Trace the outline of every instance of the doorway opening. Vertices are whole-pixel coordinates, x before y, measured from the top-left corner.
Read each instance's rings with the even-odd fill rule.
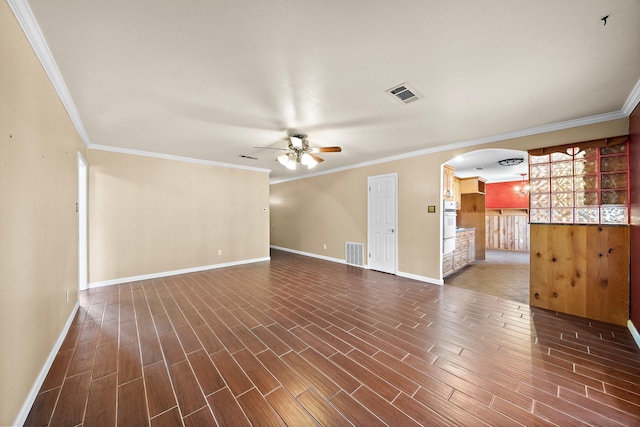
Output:
[[[529,195],[522,190],[523,174],[528,174],[528,152],[506,149],[484,149],[466,153],[445,163],[449,169],[454,169],[454,196],[457,212],[457,232],[463,247],[456,246],[456,251],[451,254],[443,254],[443,268],[444,284],[464,288],[529,304],[529,226],[528,221]],[[465,242],[466,236],[476,236],[474,241]],[[476,251],[474,257],[468,249]],[[464,259],[470,260],[465,266]]]
[[[80,152],[77,153],[78,174],[78,201],[77,205],[78,225],[78,290],[86,290],[88,285],[88,199],[88,164]]]

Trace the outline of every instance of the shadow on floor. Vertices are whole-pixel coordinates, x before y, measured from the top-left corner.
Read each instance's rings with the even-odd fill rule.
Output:
[[[461,270],[445,278],[445,284],[475,291],[524,303],[529,305],[529,253],[494,250],[487,249],[485,260],[478,260]]]

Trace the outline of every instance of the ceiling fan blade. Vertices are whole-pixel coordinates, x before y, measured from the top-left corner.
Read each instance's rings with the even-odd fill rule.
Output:
[[[333,146],[335,147],[320,147],[312,148],[311,151],[314,152],[340,152],[342,151],[341,147],[337,146]]]
[[[286,151],[290,149],[286,148],[283,148],[267,147],[253,147],[251,148],[260,149],[265,149],[278,150],[282,150]]]
[[[308,153],[315,161],[319,163],[324,161],[324,159],[312,153]]]

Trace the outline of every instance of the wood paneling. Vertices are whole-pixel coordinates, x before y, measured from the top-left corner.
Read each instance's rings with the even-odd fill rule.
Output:
[[[560,312],[621,325],[625,325],[628,319],[629,293],[629,228],[625,226],[548,225],[540,224],[531,224],[530,300],[532,305]]]
[[[529,233],[528,214],[526,210],[511,209],[499,210],[491,210],[487,209],[485,214],[486,240],[486,249],[494,249],[527,252],[529,251]]]
[[[629,118],[629,132],[631,141],[629,145],[629,164],[630,168],[629,173],[630,195],[630,220],[631,224],[630,237],[630,249],[631,259],[640,260],[640,109],[637,105],[634,111]],[[631,264],[631,271],[630,275],[631,279],[630,291],[631,297],[631,313],[630,317],[637,330],[640,329],[640,262],[635,262]]]

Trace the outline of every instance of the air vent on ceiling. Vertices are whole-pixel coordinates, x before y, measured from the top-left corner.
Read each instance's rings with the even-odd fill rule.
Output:
[[[422,98],[421,95],[412,87],[407,83],[405,82],[386,91],[388,94],[396,99],[400,102],[407,104]]]
[[[257,160],[260,158],[244,155],[240,155],[237,157],[253,160]]]

